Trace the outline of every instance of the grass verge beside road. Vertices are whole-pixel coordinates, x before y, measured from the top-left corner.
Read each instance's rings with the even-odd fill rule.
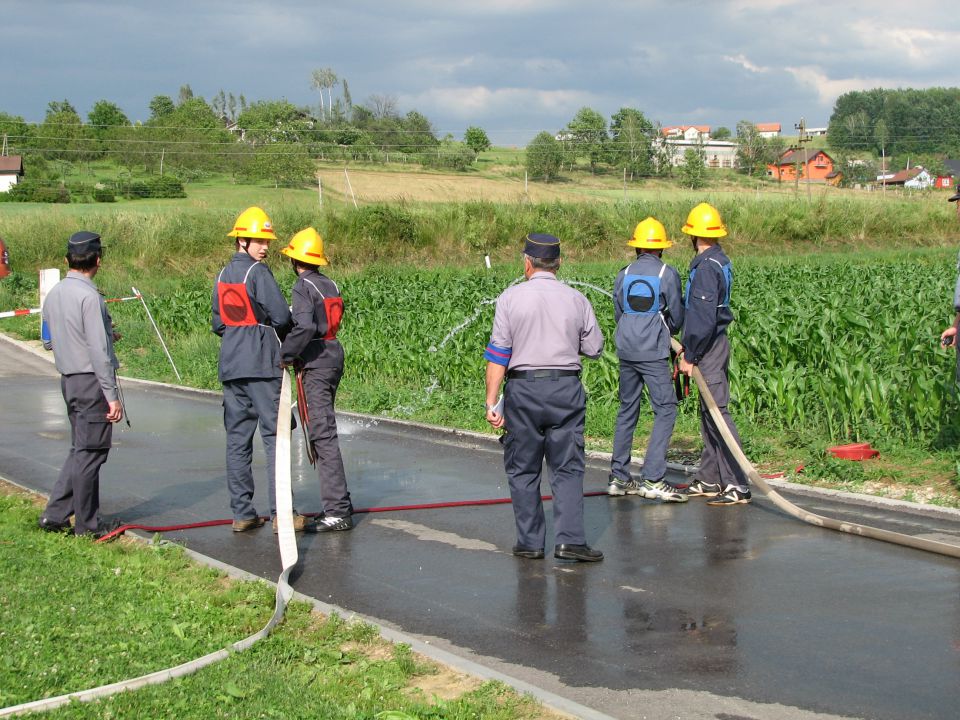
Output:
[[[45,533],[35,527],[39,512],[36,498],[0,482],[0,644],[0,708],[123,680],[179,664],[223,647],[260,629],[273,611],[274,589],[265,583],[235,581],[214,570],[195,565],[177,545],[145,545],[128,540],[105,545],[70,536]],[[117,695],[96,703],[74,703],[43,716],[55,718],[175,717],[182,719],[226,717],[321,717],[327,719],[377,718],[395,720],[409,718],[519,720],[559,717],[505,686],[460,675],[412,653],[408,647],[384,642],[373,625],[320,615],[303,603],[292,603],[279,630],[256,646],[185,678]]]

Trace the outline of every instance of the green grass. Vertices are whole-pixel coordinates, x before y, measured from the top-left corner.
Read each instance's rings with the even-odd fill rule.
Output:
[[[82,690],[160,670],[222,648],[260,629],[272,613],[275,591],[265,583],[230,581],[217,571],[193,564],[177,545],[148,546],[124,541],[103,545],[74,537],[44,533],[35,528],[39,510],[28,498],[0,490],[0,670],[0,707]],[[413,655],[407,646],[385,644],[371,625],[318,615],[303,603],[292,603],[278,631],[252,648],[188,677],[88,704],[74,703],[44,716],[55,718],[179,717],[204,719],[218,717],[314,717],[351,719],[385,717],[379,713],[404,713],[417,718],[489,718],[497,720],[546,716],[535,703],[495,683],[487,683],[453,700],[441,701],[414,692],[418,678],[438,671],[435,665]]]

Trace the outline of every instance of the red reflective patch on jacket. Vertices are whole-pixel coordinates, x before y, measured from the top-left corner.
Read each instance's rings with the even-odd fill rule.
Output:
[[[252,326],[258,324],[245,283],[232,283],[218,282],[217,291],[221,319],[226,326]]]
[[[324,297],[323,301],[327,319],[328,329],[323,338],[325,340],[330,340],[335,339],[340,326],[344,310],[344,305],[341,297]]]

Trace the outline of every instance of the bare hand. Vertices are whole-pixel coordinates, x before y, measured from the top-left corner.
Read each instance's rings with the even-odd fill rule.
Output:
[[[695,366],[687,361],[682,354],[678,359],[678,363],[679,371],[685,375],[692,376],[693,369]]]
[[[122,405],[119,401],[108,402],[109,410],[106,416],[106,421],[113,423],[119,422],[123,417],[123,409]]]
[[[491,409],[488,409],[486,413],[486,418],[493,428],[498,429],[503,427],[505,420],[504,416],[495,412]]]
[[[951,326],[942,332],[940,338],[942,347],[951,347],[956,345],[957,328],[955,326]]]

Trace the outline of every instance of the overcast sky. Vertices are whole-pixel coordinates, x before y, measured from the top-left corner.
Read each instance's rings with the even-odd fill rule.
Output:
[[[416,108],[430,118],[439,134],[461,137],[466,126],[479,124],[496,144],[525,145],[539,130],[558,131],[585,105],[608,117],[623,106],[636,107],[661,124],[703,124],[733,128],[740,119],[781,123],[786,133],[804,116],[808,127],[826,126],[836,97],[846,91],[873,88],[956,86],[960,51],[960,16],[954,3],[930,0],[805,0],[470,0],[338,0],[163,0],[0,0],[0,110],[42,122],[48,101],[68,99],[84,117],[97,99],[113,100],[133,121],[149,118],[148,102],[158,93],[175,97],[184,83],[209,100],[221,89],[254,100],[284,98],[295,104],[318,106],[318,94],[309,87],[312,69],[327,66],[347,80],[354,103],[364,103],[372,94],[395,96],[400,113]]]

